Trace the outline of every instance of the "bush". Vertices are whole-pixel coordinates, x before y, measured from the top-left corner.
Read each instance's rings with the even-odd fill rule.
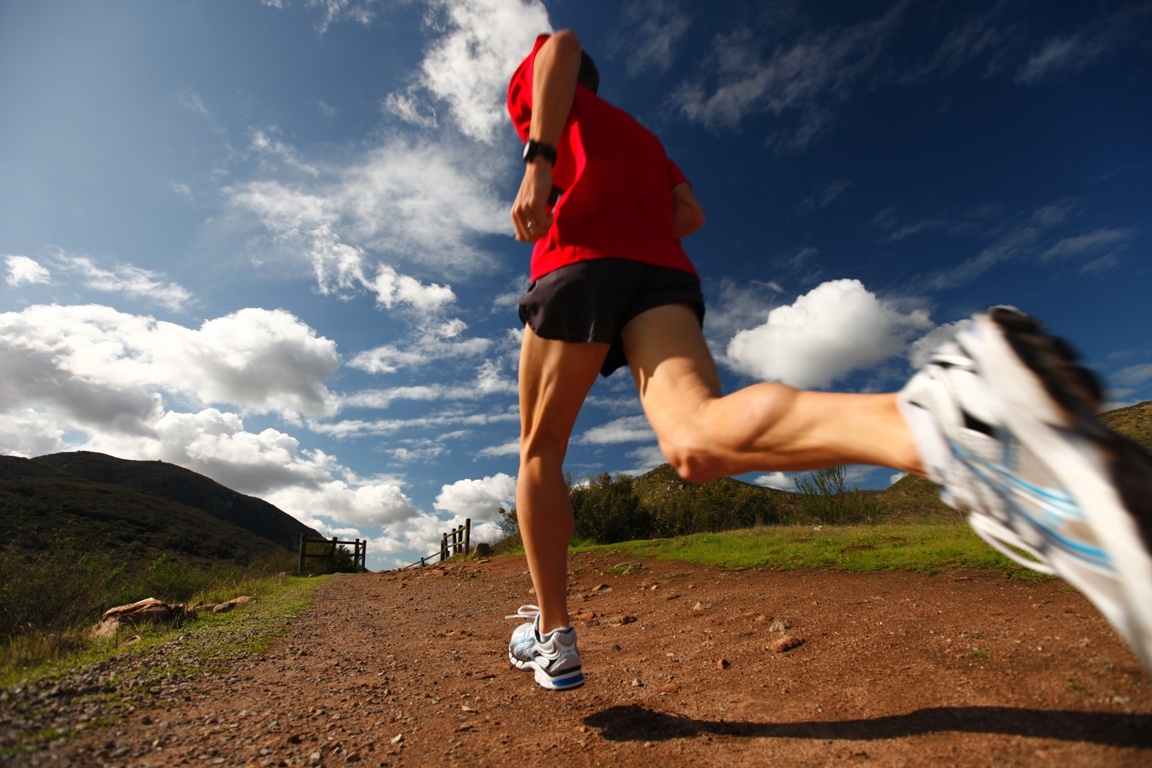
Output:
[[[122,571],[106,555],[82,553],[70,548],[47,549],[27,554],[10,545],[0,555],[0,639],[6,640],[30,631],[53,633],[63,632],[85,622],[93,622],[107,606],[108,597],[121,579]]]
[[[801,494],[803,510],[813,519],[820,522],[835,525],[875,522],[879,509],[876,501],[860,490],[847,488],[845,470],[843,465],[819,470],[796,480],[797,491]]]
[[[195,596],[213,592],[235,598],[241,585],[248,586],[254,579],[291,569],[293,559],[289,553],[246,566],[229,564],[199,567],[165,551],[147,563],[119,562],[109,555],[82,551],[72,539],[57,539],[32,552],[11,544],[0,552],[0,673],[30,667],[89,646],[88,630],[108,608],[152,597],[169,602],[191,602]]]
[[[625,475],[617,475],[614,479],[607,473],[600,473],[581,486],[570,487],[570,494],[575,521],[575,537],[605,544],[650,537],[652,529],[652,516],[641,504],[634,490],[632,478]]]

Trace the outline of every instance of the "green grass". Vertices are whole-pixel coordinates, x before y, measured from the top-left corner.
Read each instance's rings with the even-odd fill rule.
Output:
[[[226,673],[237,660],[263,654],[288,631],[293,620],[310,608],[317,589],[331,577],[323,576],[310,578],[269,579],[249,584],[249,594],[257,594],[257,601],[223,614],[208,613],[178,625],[157,625],[128,630],[111,641],[87,645],[83,651],[58,657],[32,668],[9,670],[0,678],[0,687],[13,688],[18,685],[36,690],[58,685],[73,690],[90,686],[96,674],[106,681],[110,669],[114,685],[97,685],[97,693],[78,693],[68,706],[95,705],[92,725],[114,725],[128,712],[160,703],[156,692],[162,685],[215,673]],[[71,733],[67,728],[44,727],[40,699],[15,699],[9,703],[16,724],[8,736],[12,739],[0,747],[0,765],[42,749],[49,743]],[[131,644],[123,643],[131,634],[139,634],[141,639]]]
[[[1018,566],[989,547],[964,524],[941,523],[916,525],[836,526],[792,526],[766,527],[719,533],[698,534],[679,538],[628,542],[609,545],[575,547],[574,551],[606,551],[629,558],[681,561],[734,569],[759,568],[778,570],[813,568],[861,572],[898,570],[932,574],[943,571],[964,569],[1001,570],[1014,577],[1031,577],[1033,572]]]
[[[193,601],[222,602],[242,594],[254,595],[258,599],[254,603],[227,613],[202,612],[194,619],[122,629],[117,637],[103,641],[88,641],[84,628],[65,633],[71,642],[61,643],[58,636],[32,634],[10,640],[0,656],[0,687],[9,687],[31,678],[57,677],[72,670],[122,656],[147,653],[177,637],[181,638],[184,667],[167,669],[164,674],[186,674],[224,668],[230,661],[266,651],[288,628],[290,621],[308,608],[316,591],[329,577],[279,579],[272,577],[237,582],[233,588],[217,585]],[[125,644],[125,640],[138,634],[140,642]]]

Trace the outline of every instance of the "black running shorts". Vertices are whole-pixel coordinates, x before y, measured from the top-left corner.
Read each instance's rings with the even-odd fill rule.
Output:
[[[620,332],[632,319],[646,311],[663,305],[683,303],[694,307],[702,325],[705,311],[699,278],[690,272],[615,258],[602,258],[577,263],[555,270],[532,283],[519,301],[519,318],[542,338],[575,343],[590,342],[610,343],[611,347],[600,373],[605,377],[627,364]]]

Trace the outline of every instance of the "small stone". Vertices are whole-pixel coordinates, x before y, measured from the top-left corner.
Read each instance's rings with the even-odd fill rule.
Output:
[[[399,733],[391,739],[391,744],[399,744],[403,742],[404,738],[403,733]]]
[[[789,651],[798,647],[804,643],[804,639],[786,635],[774,641],[770,644],[769,649],[775,653],[781,653]]]
[[[726,659],[722,658],[717,661],[715,665],[717,669],[721,670],[725,670],[729,668],[732,664]]]
[[[775,619],[770,626],[770,630],[774,632],[783,632],[788,629],[788,625],[784,620],[780,619]]]
[[[672,682],[674,683],[668,683],[662,686],[659,690],[660,693],[668,694],[672,694],[676,693],[680,691],[680,684]]]

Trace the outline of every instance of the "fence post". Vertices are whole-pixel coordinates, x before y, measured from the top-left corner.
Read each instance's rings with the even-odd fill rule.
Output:
[[[448,534],[444,533],[442,536],[440,560],[442,562],[447,559],[448,555]]]
[[[304,570],[306,543],[306,538],[304,534],[301,534],[299,546],[298,569],[298,575],[303,575]]]
[[[470,553],[470,531],[471,523],[470,519],[466,519],[464,526],[464,555],[466,560]]]

